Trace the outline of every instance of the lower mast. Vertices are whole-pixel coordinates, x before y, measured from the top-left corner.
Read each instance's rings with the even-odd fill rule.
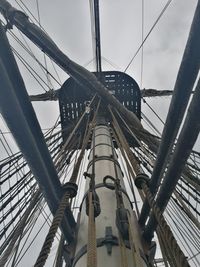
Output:
[[[124,266],[147,266],[141,240],[140,233],[135,213],[132,209],[132,204],[127,194],[123,179],[123,175],[114,146],[111,128],[106,120],[105,116],[102,114],[97,118],[96,125],[93,130],[92,141],[92,145],[89,157],[89,161],[85,175],[86,179],[85,192],[80,213],[80,219],[78,229],[77,245],[75,255],[72,266]]]

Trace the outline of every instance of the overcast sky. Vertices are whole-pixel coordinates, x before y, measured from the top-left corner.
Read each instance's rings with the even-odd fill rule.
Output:
[[[173,89],[178,69],[187,38],[195,7],[197,0],[174,0],[170,5],[158,24],[153,31],[147,40],[144,46],[144,60],[142,88]],[[101,38],[103,62],[103,70],[114,70],[113,66],[116,66],[116,70],[124,71],[132,57],[141,43],[141,30],[142,26],[141,4],[141,0],[104,0],[100,1]],[[43,0],[39,0],[39,11],[41,24],[56,43],[71,59],[83,66],[93,59],[93,54],[91,32],[89,0],[61,0],[57,1]],[[149,0],[144,2],[145,6],[144,11],[144,36],[146,35],[160,13],[167,0]],[[33,105],[37,108],[38,116],[43,128],[50,127],[57,117],[57,104],[53,103],[39,103]],[[130,75],[141,85],[141,54],[140,52],[131,65],[127,72]],[[21,70],[28,89],[29,93],[35,94],[44,92],[28,73],[22,65]],[[171,98],[157,99],[149,101],[162,118],[165,118],[168,103]],[[38,17],[36,5],[36,0],[25,0],[27,6],[37,19]],[[36,64],[26,54],[26,59],[45,79],[44,75]],[[43,55],[34,45],[30,44],[35,54],[43,61]],[[46,113],[52,108],[52,120],[46,120]],[[68,76],[58,69],[63,83]],[[17,1],[22,6],[21,0],[15,1],[13,0],[9,2],[18,8]],[[143,111],[150,115],[149,109],[143,104]],[[94,71],[94,64],[90,63],[87,68]],[[53,72],[51,64],[48,61],[49,70]],[[20,47],[18,50],[23,56],[24,53]],[[52,81],[54,88],[60,87]],[[14,31],[21,38],[16,29]],[[19,47],[15,42],[14,47]],[[111,62],[112,66],[106,62]],[[158,127],[160,125],[155,121]]]
[[[174,0],[170,5],[158,24],[153,31],[147,40],[144,46],[144,60],[142,88],[173,89],[178,69],[187,38],[195,7],[197,0]],[[141,43],[142,14],[141,16],[141,0],[108,0],[104,1],[100,1],[101,27],[101,38],[103,62],[103,70],[114,70],[113,66],[118,70],[124,70]],[[41,24],[57,44],[71,59],[83,66],[93,59],[93,54],[91,32],[89,0],[67,0],[51,1],[43,0],[39,2],[39,8]],[[160,13],[167,0],[149,0],[145,2],[144,14],[144,36],[146,35]],[[39,118],[43,128],[50,127],[57,116],[57,104],[53,103],[39,103],[34,105],[37,109]],[[130,75],[141,85],[141,54],[140,52],[131,65],[127,72]],[[150,100],[149,101],[162,118],[165,118],[168,104],[170,98]],[[22,66],[21,70],[25,72],[24,76],[28,91],[33,94],[42,93],[43,91]],[[36,5],[36,1],[30,0],[25,0],[26,4],[32,13],[38,18]],[[42,54],[34,45],[30,44],[35,54],[43,60]],[[27,56],[27,60],[33,64],[34,68],[44,76],[38,66]],[[52,108],[52,120],[46,120],[46,114]],[[63,83],[68,76],[59,70],[59,72]],[[143,104],[143,111],[151,116],[149,109]],[[86,67],[91,70],[95,70],[92,63]],[[60,87],[52,81],[54,88]],[[158,128],[160,126],[155,117],[155,122]],[[17,1],[11,1],[18,8]],[[53,72],[51,64],[49,64],[49,69]],[[112,67],[107,61],[112,62]],[[18,1],[21,6],[21,1]]]
[[[189,31],[197,0],[174,0],[169,7],[152,33],[147,40],[144,46],[144,63],[142,88],[173,89],[177,73]],[[102,58],[103,70],[115,70],[124,71],[132,57],[140,45],[142,40],[141,33],[142,24],[141,13],[141,0],[100,0],[101,41],[102,47]],[[55,42],[66,55],[76,62],[84,66],[94,58],[93,54],[91,32],[89,0],[39,0],[39,8],[41,24]],[[51,127],[57,118],[58,114],[58,105],[54,102],[47,103],[35,103],[34,106],[42,128],[46,128]],[[167,0],[146,0],[144,12],[144,36],[146,35],[157,18],[161,11]],[[22,64],[19,64],[28,91],[31,95],[45,92],[29,74]],[[162,98],[147,101],[163,119],[165,119],[170,98]],[[131,76],[140,84],[141,80],[141,54],[140,52],[131,65],[127,72]],[[46,78],[39,67],[25,53],[10,37],[11,42],[16,48],[28,61],[41,76]],[[37,19],[38,17],[36,5],[36,0],[24,0],[24,2]],[[143,112],[151,118],[161,131],[162,126],[145,105],[142,105]],[[36,56],[44,62],[42,53],[33,45],[27,40]],[[64,72],[57,68],[62,84],[68,77]],[[22,6],[22,1],[18,1],[11,0],[10,3],[17,8],[19,8],[17,2]],[[57,77],[53,69],[51,63],[47,60],[49,70]],[[90,70],[94,70],[94,64],[90,64],[86,66]],[[53,88],[58,89],[59,85],[52,81]],[[1,123],[1,130],[6,131],[5,126]],[[22,40],[21,36],[15,28],[14,31]],[[8,140],[11,144],[11,137],[7,135]],[[6,155],[2,152],[1,157]]]

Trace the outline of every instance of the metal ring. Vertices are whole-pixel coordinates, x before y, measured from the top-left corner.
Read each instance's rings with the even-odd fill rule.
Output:
[[[86,169],[89,169],[93,163],[94,162],[96,162],[100,160],[106,160],[111,161],[119,167],[121,171],[121,168],[117,160],[112,157],[106,156],[98,156],[96,157],[95,158],[95,159],[90,161],[88,164],[88,168]]]
[[[100,183],[95,185],[95,189],[98,189],[104,187],[111,190],[115,190],[110,188],[109,187],[109,186],[111,187],[114,185],[110,183],[108,187],[107,185],[106,187],[104,183]],[[126,196],[132,208],[133,208],[133,205],[126,191],[122,188],[121,187],[121,192]],[[83,203],[87,195],[89,190],[87,190],[84,195],[83,198],[83,199],[80,206],[79,210],[81,211]],[[108,185],[108,183],[106,184]]]
[[[109,189],[114,190],[116,186],[116,179],[113,177],[109,175],[108,175],[103,178],[103,182],[104,186],[108,188]],[[112,185],[108,183],[107,182],[108,178],[109,179],[114,182],[112,184]]]

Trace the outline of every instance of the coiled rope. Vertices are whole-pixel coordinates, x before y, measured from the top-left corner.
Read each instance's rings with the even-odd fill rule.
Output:
[[[62,198],[59,206],[54,217],[48,233],[46,237],[42,248],[34,267],[42,267],[44,266],[50,252],[54,239],[55,236],[59,226],[63,218],[65,211],[66,208],[69,204],[69,194],[67,193],[65,193]]]

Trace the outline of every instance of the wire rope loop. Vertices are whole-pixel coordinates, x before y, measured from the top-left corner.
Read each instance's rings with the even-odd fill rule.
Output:
[[[113,177],[109,175],[106,175],[103,179],[103,183],[105,187],[111,190],[114,190],[116,187],[116,179]],[[108,183],[108,180],[111,180],[112,182],[113,183]]]

